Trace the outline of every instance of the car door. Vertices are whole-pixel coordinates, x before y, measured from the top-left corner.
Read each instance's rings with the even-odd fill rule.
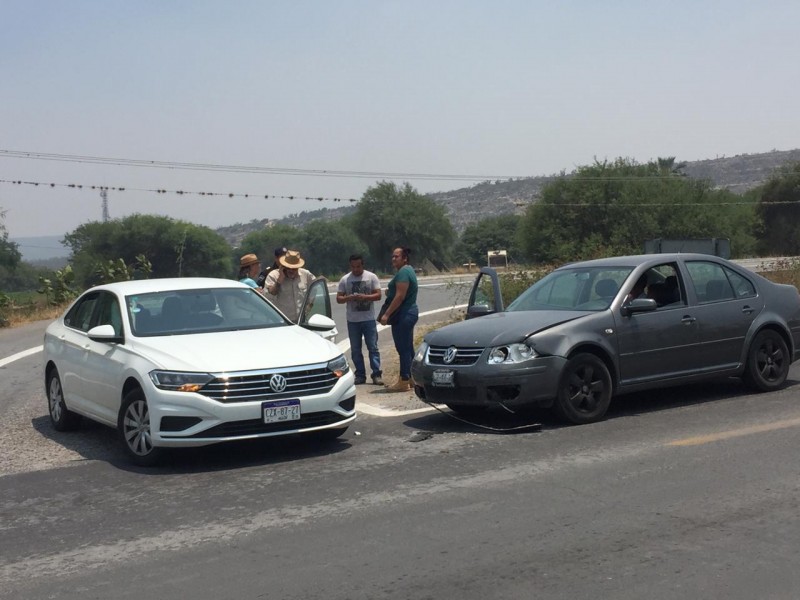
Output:
[[[620,386],[635,385],[662,379],[670,379],[688,375],[698,370],[697,355],[700,350],[700,334],[694,307],[690,306],[677,263],[665,263],[651,268],[645,274],[652,282],[675,276],[676,286],[674,302],[662,304],[651,298],[651,310],[639,312],[627,310],[627,300],[614,313],[617,326],[617,339],[619,354]],[[626,285],[631,290],[643,275],[635,274],[628,278]],[[657,303],[653,310],[652,303]]]
[[[332,312],[327,278],[319,277],[312,281],[305,295],[298,320],[298,325],[316,332],[325,339],[335,342],[338,331],[335,326],[332,329],[326,326],[319,327],[309,320],[316,315],[320,315],[332,321]]]
[[[497,312],[502,312],[504,308],[498,275],[495,270],[489,267],[482,267],[475,279],[469,297],[467,311],[465,319],[469,319]]]
[[[762,298],[757,295],[755,286],[746,276],[716,261],[697,260],[684,263],[697,305],[695,314],[698,320],[700,339],[702,349],[697,358],[704,368],[710,370],[722,370],[736,368],[740,362],[745,341],[748,332],[754,320],[763,309],[764,303]]]
[[[125,332],[123,327],[120,303],[113,293],[101,291],[92,320],[92,328],[102,325],[111,325],[122,341],[118,342],[92,340],[88,335],[85,345],[86,357],[83,363],[83,372],[82,377],[87,408],[99,419],[114,426],[116,422],[121,400],[120,383],[127,353],[124,347]]]
[[[86,393],[84,382],[85,366],[88,357],[86,347],[88,340],[87,332],[91,328],[92,320],[99,298],[99,292],[89,292],[77,300],[64,317],[64,326],[58,335],[58,353],[55,357],[61,380],[64,395],[68,406],[81,412],[87,410]]]

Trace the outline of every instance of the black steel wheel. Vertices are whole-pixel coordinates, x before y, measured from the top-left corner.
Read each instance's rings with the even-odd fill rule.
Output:
[[[602,360],[593,354],[583,353],[576,355],[568,360],[562,373],[557,396],[554,406],[555,410],[559,416],[574,424],[586,424],[601,420],[605,414],[610,403],[612,392],[612,381],[608,369]]]
[[[770,391],[780,388],[784,383],[788,375],[791,361],[786,343],[779,333],[770,329],[766,329],[759,332],[755,337],[749,348],[744,378],[748,385],[759,391]]]
[[[153,466],[161,459],[164,449],[153,446],[149,408],[144,393],[138,388],[127,393],[124,397],[120,411],[118,423],[118,431],[124,450],[131,461],[138,466]]]
[[[80,425],[81,416],[67,409],[65,402],[63,390],[57,369],[51,368],[48,372],[46,378],[46,386],[48,401],[48,410],[51,422],[54,428],[58,431],[67,431],[75,429]]]

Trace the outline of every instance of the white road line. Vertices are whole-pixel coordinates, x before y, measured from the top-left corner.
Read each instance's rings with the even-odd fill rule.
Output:
[[[43,351],[43,347],[41,344],[40,346],[28,349],[10,356],[4,359],[0,359],[0,368],[5,366],[18,360],[37,353]]]

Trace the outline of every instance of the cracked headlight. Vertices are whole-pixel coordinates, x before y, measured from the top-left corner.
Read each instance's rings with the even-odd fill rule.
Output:
[[[182,372],[159,370],[154,370],[149,373],[150,378],[156,387],[163,390],[186,392],[196,392],[206,384],[215,378],[208,373],[186,372]]]
[[[500,364],[519,363],[536,357],[537,356],[533,348],[523,343],[519,343],[492,348],[487,359],[489,364]]]
[[[344,355],[340,355],[340,356],[332,360],[327,364],[327,368],[338,378],[339,378],[346,374],[349,370],[349,365]]]

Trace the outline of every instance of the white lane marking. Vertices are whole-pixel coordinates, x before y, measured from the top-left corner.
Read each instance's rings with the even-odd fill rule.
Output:
[[[43,351],[43,345],[28,349],[10,356],[4,359],[0,359],[0,368],[18,360],[37,353]]]
[[[425,412],[434,411],[435,409],[431,407],[405,410],[394,410],[386,409],[359,401],[357,396],[356,407],[356,411],[374,416],[383,417],[393,417],[410,415]],[[457,309],[465,308],[468,304],[461,304],[424,312],[419,315],[421,317]],[[349,337],[336,345],[345,353],[350,349]],[[378,324],[378,332],[390,327]]]

